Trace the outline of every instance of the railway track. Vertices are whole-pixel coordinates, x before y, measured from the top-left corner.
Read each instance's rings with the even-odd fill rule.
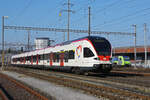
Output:
[[[0,96],[2,99],[3,100],[50,100],[44,96],[43,96],[37,92],[27,86],[22,83],[17,81],[10,77],[1,73],[0,74],[0,80],[1,78],[0,83],[1,87]]]
[[[9,100],[7,96],[3,90],[1,88],[0,90],[0,100]]]
[[[80,80],[84,78],[85,77],[80,78],[77,78],[76,74],[73,78],[73,75],[66,77],[65,78],[66,73],[65,75],[61,75],[61,76],[54,74],[56,75],[50,75],[50,73],[48,72],[42,72],[38,70],[39,71],[19,70],[20,71],[16,70],[12,70],[18,73],[24,74],[34,77],[49,81],[55,83],[69,87],[75,88],[83,91],[89,94],[91,94],[101,98],[101,97],[106,98],[113,100],[124,100],[128,99],[137,100],[150,100],[150,96],[149,96],[145,94],[140,93],[136,91],[132,91],[131,87],[130,89],[124,88],[119,88],[115,85],[111,85],[111,84],[107,82],[107,84],[108,85],[104,85],[106,84],[103,80],[103,82],[97,82],[86,80]],[[99,83],[104,83],[100,85]],[[70,77],[72,78],[67,78]],[[79,77],[79,75],[77,76]]]
[[[110,71],[114,73],[127,74],[139,76],[150,76],[150,73],[139,72],[133,71],[135,72],[129,71],[124,72],[126,71]]]
[[[138,68],[132,67],[115,67],[111,70],[113,71],[117,71],[126,72],[130,72],[141,73],[145,73],[143,74],[147,73],[150,73],[150,68],[136,67]]]

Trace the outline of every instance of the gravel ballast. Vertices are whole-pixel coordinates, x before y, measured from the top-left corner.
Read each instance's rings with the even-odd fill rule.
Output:
[[[95,97],[91,95],[85,94],[80,91],[72,89],[73,88],[68,88],[60,85],[56,85],[52,83],[42,80],[27,76],[13,72],[5,71],[1,72],[3,73],[14,78],[27,84],[33,87],[34,88],[39,89],[40,91],[45,93],[53,97],[57,100],[100,100],[100,98]]]

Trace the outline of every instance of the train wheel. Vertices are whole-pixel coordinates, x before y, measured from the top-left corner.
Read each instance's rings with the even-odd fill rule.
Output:
[[[110,72],[112,68],[105,68],[107,69],[103,70],[103,73],[109,73]]]
[[[82,74],[82,71],[79,69],[81,68],[75,67],[73,68],[72,69],[72,73],[78,74],[78,75]]]
[[[80,75],[81,73],[80,68],[75,68],[75,74],[76,74]]]
[[[87,76],[89,75],[89,72],[84,72],[84,75]]]

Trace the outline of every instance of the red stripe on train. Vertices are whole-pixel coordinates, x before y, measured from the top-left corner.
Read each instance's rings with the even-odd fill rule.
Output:
[[[111,56],[98,56],[101,61],[109,61]]]

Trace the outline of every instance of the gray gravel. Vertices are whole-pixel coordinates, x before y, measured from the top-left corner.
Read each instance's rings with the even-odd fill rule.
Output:
[[[56,100],[100,100],[99,98],[89,95],[85,94],[80,91],[73,89],[65,87],[58,85],[56,85],[52,83],[42,80],[34,78],[20,74],[13,72],[4,71],[1,73],[7,74],[7,75],[12,77],[23,82],[24,82],[29,85],[33,87],[34,88],[36,88],[43,92],[52,96],[56,98]]]

